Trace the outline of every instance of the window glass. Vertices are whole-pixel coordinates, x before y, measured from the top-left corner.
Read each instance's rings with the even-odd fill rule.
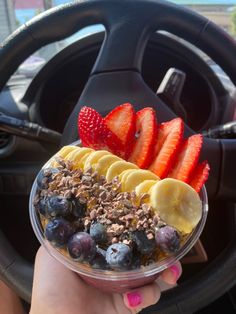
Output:
[[[71,1],[59,0],[0,0],[0,43],[18,27],[44,11],[53,7],[70,2]],[[174,0],[173,2],[178,5],[185,6],[207,17],[232,35],[232,36],[236,36],[236,0]],[[24,62],[19,68],[16,74],[20,75],[24,75],[27,77],[33,77],[45,63],[63,48],[82,37],[94,32],[102,31],[105,28],[101,25],[94,25],[81,30],[72,36],[64,40],[45,46]]]

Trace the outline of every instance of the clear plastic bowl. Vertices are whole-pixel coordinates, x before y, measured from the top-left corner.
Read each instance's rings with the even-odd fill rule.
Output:
[[[139,287],[154,281],[164,269],[168,268],[182,258],[194,245],[199,238],[206,221],[208,210],[208,200],[205,186],[204,185],[200,193],[200,197],[202,201],[202,217],[198,224],[178,251],[174,254],[161,260],[139,269],[124,271],[116,271],[95,269],[85,264],[74,261],[68,256],[62,253],[59,248],[55,248],[44,236],[43,228],[38,214],[34,207],[33,202],[37,189],[36,179],[33,184],[30,196],[29,204],[30,218],[33,229],[39,241],[53,257],[70,269],[79,274],[82,279],[91,285],[107,292],[117,292],[121,293],[130,289]],[[46,168],[49,166],[49,162],[42,168]]]

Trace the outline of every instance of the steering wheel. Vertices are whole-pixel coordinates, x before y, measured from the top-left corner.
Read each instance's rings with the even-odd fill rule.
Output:
[[[149,88],[142,79],[141,72],[142,59],[146,44],[152,33],[158,30],[165,30],[185,39],[204,51],[228,74],[232,81],[236,84],[236,45],[232,38],[221,29],[205,18],[183,7],[159,0],[82,0],[59,6],[41,14],[15,31],[3,44],[0,51],[0,91],[21,63],[31,54],[43,46],[52,42],[63,39],[84,27],[93,24],[101,23],[105,26],[106,34],[103,44],[86,85],[78,102],[68,120],[63,133],[62,144],[70,143],[77,139],[77,116],[82,105],[92,106],[102,114],[106,113],[121,103],[131,102],[137,111],[145,106],[152,106],[157,109],[158,118],[160,122],[174,118],[175,114]],[[235,236],[228,247],[205,270],[179,286],[165,293],[158,305],[146,309],[144,313],[191,313],[213,301],[236,283],[236,241]],[[207,186],[208,195],[212,199],[220,198],[226,200],[236,201],[235,187],[236,167],[235,163],[236,155],[236,140],[216,140],[204,139],[202,157],[208,159],[211,167],[211,171]],[[25,300],[30,302],[32,283],[33,267],[17,254],[5,237],[0,232],[0,277]],[[186,125],[186,136],[195,133]]]

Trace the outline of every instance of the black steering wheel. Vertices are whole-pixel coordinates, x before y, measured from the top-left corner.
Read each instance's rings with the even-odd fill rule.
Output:
[[[165,30],[185,39],[204,51],[225,71],[236,86],[236,45],[232,38],[221,29],[205,18],[191,11],[179,6],[159,0],[81,0],[54,8],[38,16],[15,31],[3,44],[0,51],[0,91],[23,60],[41,47],[52,42],[60,40],[89,25],[100,23],[105,26],[106,34],[103,44],[85,88],[64,129],[62,144],[72,143],[77,137],[77,115],[82,105],[92,106],[102,114],[107,112],[117,105],[126,102],[134,104],[136,110],[148,105],[156,108],[159,121],[165,121],[176,116],[144,82],[141,73],[142,59],[146,44],[152,33],[158,30]],[[165,293],[158,305],[146,309],[144,313],[191,313],[211,302],[222,294],[236,283],[236,237],[231,242],[212,264],[208,266],[205,270],[179,286]],[[236,169],[236,140],[216,140],[204,139],[202,157],[208,159],[211,167],[211,173],[207,185],[208,196],[212,199],[220,198],[226,200],[236,201],[235,185]],[[17,254],[5,237],[0,232],[0,277],[9,285],[24,299],[29,302],[31,298],[33,267]],[[187,135],[195,133],[186,126]]]

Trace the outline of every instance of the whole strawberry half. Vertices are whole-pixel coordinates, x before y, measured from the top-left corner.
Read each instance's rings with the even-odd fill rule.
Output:
[[[130,156],[129,161],[134,163],[141,168],[147,168],[152,161],[153,157],[154,150],[153,152],[153,147],[155,143],[157,135],[157,121],[155,112],[153,108],[147,107],[136,113],[136,131],[135,138],[134,142],[132,146],[132,151]]]
[[[181,118],[176,118],[167,122],[163,122],[158,129],[157,134],[157,141],[154,150],[154,155],[155,157],[149,169],[161,178],[167,177],[166,176],[171,167],[176,154],[182,141],[183,134],[183,130],[184,126]]]
[[[191,136],[184,141],[181,145],[178,155],[173,165],[172,169],[168,175],[168,177],[174,178],[185,182],[188,183],[190,179],[193,170],[196,166],[198,162],[203,141],[203,138],[201,134],[197,134]]]
[[[83,146],[89,147],[97,150],[104,149],[108,150],[117,155],[121,156],[123,155],[123,151],[121,142],[118,138],[107,126],[103,118],[95,109],[86,106],[82,107],[78,117],[78,132]]]
[[[135,133],[136,128],[135,121],[135,113],[134,109],[132,105],[128,103],[126,103],[117,107],[110,112],[104,119],[107,126],[120,140],[124,148],[126,158],[129,156],[130,152],[130,144],[133,140]]]

